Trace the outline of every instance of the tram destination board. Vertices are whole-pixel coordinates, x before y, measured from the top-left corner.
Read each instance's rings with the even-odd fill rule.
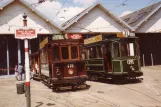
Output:
[[[85,39],[84,42],[85,45],[93,43],[98,42],[102,40],[102,35],[97,35],[99,36],[95,36],[90,38]]]
[[[15,32],[15,38],[20,39],[30,39],[37,38],[37,34],[35,29],[17,29]]]

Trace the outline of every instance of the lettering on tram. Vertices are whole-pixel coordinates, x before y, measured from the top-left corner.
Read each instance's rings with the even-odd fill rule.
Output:
[[[69,86],[73,89],[79,88],[79,87],[83,85],[86,86],[85,81],[86,83],[87,77],[87,76],[85,68],[85,61],[83,60],[82,59],[80,54],[81,48],[83,45],[83,40],[81,39],[62,39],[66,36],[58,35],[52,37],[52,41],[47,38],[43,40],[40,44],[40,48],[39,52],[36,52],[39,54],[31,54],[30,57],[31,66],[36,58],[39,58],[39,66],[40,72],[36,74],[35,73],[33,77],[36,78],[34,79],[38,78],[44,82],[44,84],[45,84],[50,87],[54,90],[59,90],[63,88],[69,87]],[[38,57],[35,56],[37,55]]]
[[[131,36],[125,37],[122,34],[124,33],[120,33],[118,38],[118,34],[114,35],[101,35],[85,39],[84,42],[85,45],[83,51],[82,56],[85,58],[86,62],[86,67],[88,78],[91,80],[97,80],[100,78],[111,79],[115,80],[120,79],[135,79],[143,75],[143,72],[141,72],[141,68],[140,63],[138,39],[137,37],[129,37]]]

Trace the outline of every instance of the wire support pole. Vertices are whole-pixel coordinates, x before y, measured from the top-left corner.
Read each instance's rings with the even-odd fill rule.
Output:
[[[29,52],[28,43],[28,39],[26,39],[24,40],[24,44],[25,58],[25,73],[26,79],[25,83],[26,87],[26,93],[25,96],[26,94],[26,99],[27,107],[31,107],[31,101],[30,86],[30,76],[29,61]],[[27,15],[25,14],[23,15],[24,21],[23,19],[24,24],[24,28],[28,27],[27,26],[27,19],[26,21]]]

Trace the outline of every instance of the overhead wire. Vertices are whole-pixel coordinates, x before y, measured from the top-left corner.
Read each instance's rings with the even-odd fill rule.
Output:
[[[56,17],[60,12],[64,6],[66,4],[67,0],[65,0],[59,11],[58,11],[54,17],[55,20]]]

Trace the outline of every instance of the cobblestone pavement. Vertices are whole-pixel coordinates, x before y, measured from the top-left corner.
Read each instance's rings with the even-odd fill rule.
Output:
[[[88,81],[87,84],[90,85],[90,88],[76,91],[68,91],[56,93],[44,85],[40,82],[35,81],[31,80],[31,98],[32,102],[31,103],[32,107],[161,107],[161,66],[156,66],[158,67],[145,67],[141,69],[144,73],[143,79],[144,79],[142,82],[134,83],[117,84],[113,84],[106,82],[96,82]],[[13,78],[1,78],[0,81],[0,107],[26,107],[26,98],[24,94],[20,95],[17,94],[16,89],[15,79]]]

